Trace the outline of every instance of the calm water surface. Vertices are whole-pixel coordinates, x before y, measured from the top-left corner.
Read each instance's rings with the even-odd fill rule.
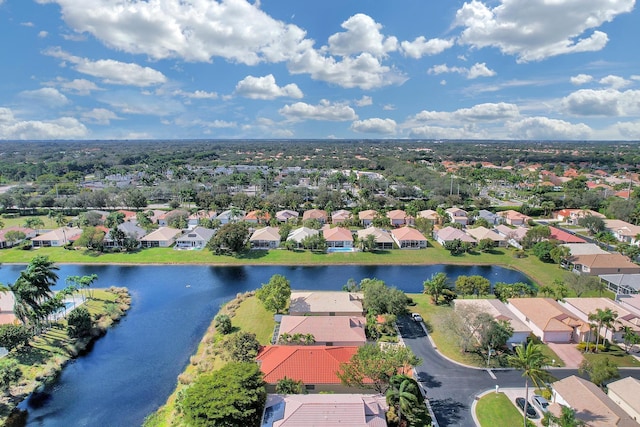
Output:
[[[21,408],[28,410],[28,426],[139,426],[147,415],[162,405],[173,390],[178,376],[184,369],[210,322],[223,303],[233,298],[237,293],[252,290],[267,282],[273,274],[281,274],[289,279],[294,289],[312,289],[340,290],[350,277],[357,281],[369,277],[375,277],[406,292],[422,292],[422,282],[435,273],[444,272],[454,281],[458,275],[481,275],[493,282],[529,282],[520,272],[489,266],[333,266],[311,267],[255,266],[226,267],[188,266],[99,266],[61,265],[59,272],[59,287],[63,287],[66,276],[96,274],[100,277],[94,287],[127,286],[132,294],[132,307],[122,321],[96,342],[90,353],[73,361],[64,369],[57,383],[36,399],[29,399],[21,404]],[[0,267],[0,283],[13,283],[24,266],[5,265]]]

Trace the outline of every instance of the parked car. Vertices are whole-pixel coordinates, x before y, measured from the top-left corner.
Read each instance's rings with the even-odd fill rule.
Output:
[[[530,418],[537,418],[538,416],[537,412],[536,411],[530,403],[528,406],[527,404],[527,417]],[[521,408],[519,409],[524,410],[525,403],[525,399],[523,397],[519,397],[517,398],[516,399],[516,404]]]
[[[411,317],[414,322],[422,322],[423,320],[423,319],[419,313],[413,313],[412,312]]]
[[[539,410],[544,414],[544,413],[548,412],[548,410],[549,402],[543,397],[539,395],[534,395],[532,398],[532,404]]]

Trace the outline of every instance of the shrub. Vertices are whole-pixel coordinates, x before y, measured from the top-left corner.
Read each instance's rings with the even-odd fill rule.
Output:
[[[229,316],[224,314],[220,314],[215,317],[215,326],[216,330],[220,332],[221,334],[225,335],[229,334],[232,330],[232,324],[231,320]]]
[[[86,336],[90,333],[92,326],[92,320],[91,315],[88,310],[84,307],[77,307],[68,315],[67,320],[68,325],[67,330],[70,337],[82,337]]]
[[[596,349],[596,344],[594,343],[589,343],[589,347],[587,351],[592,352],[597,349],[597,352],[602,352],[606,350],[605,345],[602,344],[598,344]],[[583,351],[587,348],[587,344],[586,342],[582,342],[578,344],[577,343],[576,347],[578,350]]]

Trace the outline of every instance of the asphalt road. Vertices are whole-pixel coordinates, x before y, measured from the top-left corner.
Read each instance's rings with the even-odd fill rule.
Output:
[[[524,387],[524,380],[520,371],[510,370],[504,370],[492,371],[496,378],[492,378],[486,370],[465,367],[452,362],[440,355],[433,347],[421,325],[413,321],[407,316],[399,318],[397,324],[405,343],[411,348],[415,355],[422,359],[422,364],[416,367],[417,379],[426,390],[428,398],[438,422],[441,427],[451,427],[455,426],[468,427],[476,426],[470,412],[471,405],[477,395],[487,390],[495,389],[496,384],[502,387]],[[569,369],[553,369],[552,373],[555,378],[560,379],[573,375],[578,375],[577,370]],[[640,370],[634,369],[620,369],[621,377],[632,376],[640,379]]]

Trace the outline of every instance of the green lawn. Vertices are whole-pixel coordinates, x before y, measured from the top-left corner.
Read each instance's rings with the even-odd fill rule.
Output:
[[[436,306],[431,303],[431,296],[424,294],[408,294],[416,304],[415,306],[410,308],[412,312],[419,312],[423,318],[433,340],[441,353],[449,358],[461,363],[467,364],[472,366],[485,367],[487,362],[481,355],[474,353],[462,353],[458,343],[454,337],[441,327],[442,319],[454,308],[447,306]],[[562,367],[564,365],[560,358],[547,346],[542,346],[543,352],[551,359],[556,359],[555,367]],[[498,366],[498,361],[492,359],[491,366]]]
[[[438,264],[479,265],[496,265],[521,271],[538,284],[549,284],[556,278],[561,279],[564,271],[557,266],[543,263],[535,257],[515,258],[511,250],[499,249],[492,253],[479,253],[454,256],[434,242],[432,247],[422,250],[394,250],[371,252],[333,253],[329,254],[304,251],[273,250],[269,251],[250,251],[238,257],[213,255],[209,250],[195,251],[178,251],[168,248],[151,248],[132,253],[117,253],[99,254],[82,250],[66,250],[62,248],[43,248],[31,250],[10,249],[0,251],[0,263],[28,263],[35,255],[45,255],[55,262],[60,263],[131,264],[196,264],[219,265],[342,265],[358,264],[367,265],[415,265]]]
[[[640,362],[634,357],[630,355],[625,353],[623,349],[616,345],[611,345],[610,350],[600,353],[584,353],[584,358],[590,361],[593,361],[604,358],[609,358],[619,367],[640,367]]]
[[[269,345],[275,326],[274,313],[266,310],[260,301],[256,297],[245,299],[238,307],[235,315],[232,319],[232,326],[236,327],[243,331],[255,333],[258,340],[262,345]]]
[[[11,217],[7,218],[3,217],[0,220],[4,223],[5,227],[16,226],[25,226],[25,220],[29,218],[40,218],[44,224],[43,229],[50,229],[57,228],[58,226],[54,218],[50,218],[46,215],[33,215],[31,216],[22,216],[13,218]],[[68,221],[70,217],[65,217]]]
[[[482,427],[511,426],[515,426],[522,425],[523,421],[523,415],[509,399],[504,393],[489,393],[481,398],[477,403],[476,410],[476,415]],[[533,424],[529,422],[527,424],[532,426]]]

